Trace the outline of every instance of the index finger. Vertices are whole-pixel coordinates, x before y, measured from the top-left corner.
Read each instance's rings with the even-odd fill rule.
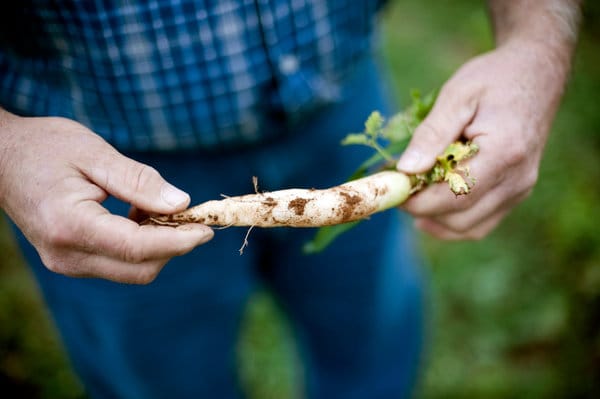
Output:
[[[175,228],[166,226],[140,225],[131,220],[124,217],[112,214],[95,201],[87,201],[78,212],[82,215],[82,226],[79,232],[81,236],[80,242],[83,250],[92,253],[106,255],[131,263],[141,263],[148,260],[169,258],[187,253],[197,246],[209,241],[214,235],[213,230],[207,226],[199,224],[189,224]]]
[[[476,113],[477,105],[475,95],[466,89],[462,89],[456,84],[449,82],[442,89],[430,113],[416,129],[410,142],[397,164],[398,169],[406,173],[423,173],[435,165],[436,157],[444,151],[446,147],[459,138]]]

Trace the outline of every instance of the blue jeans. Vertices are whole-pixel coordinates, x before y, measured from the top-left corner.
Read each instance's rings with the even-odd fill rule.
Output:
[[[249,238],[249,245],[242,256],[238,253],[247,229],[233,228],[216,231],[213,241],[171,261],[152,284],[145,286],[124,285],[97,279],[74,279],[50,272],[41,264],[36,252],[18,231],[18,240],[37,278],[76,371],[92,398],[236,398],[242,396],[236,376],[235,347],[241,320],[248,298],[257,288],[268,287],[278,300],[294,326],[307,372],[306,389],[310,398],[399,398],[408,396],[415,382],[422,346],[423,318],[423,286],[409,231],[395,210],[371,218],[337,240],[334,245],[321,254],[308,256],[301,253],[301,246],[315,231],[306,229],[254,229]],[[127,155],[153,166],[168,180],[190,193],[194,203],[216,198],[221,194],[236,195],[253,191],[251,176],[258,176],[260,191],[296,187],[324,187],[342,182],[367,154],[362,148],[340,148],[339,141],[346,133],[359,131],[371,110],[378,109],[389,115],[389,105],[375,66],[369,61],[359,69],[350,86],[354,94],[345,103],[328,108],[293,132],[259,147],[225,151],[219,154],[190,152],[182,154],[132,153]],[[128,206],[110,197],[104,205],[114,212],[126,214]]]

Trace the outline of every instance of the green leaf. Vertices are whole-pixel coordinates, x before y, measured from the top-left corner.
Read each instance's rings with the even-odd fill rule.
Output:
[[[348,145],[369,145],[370,141],[368,137],[363,133],[355,133],[351,134],[348,134],[341,142],[341,144],[345,146]]]
[[[404,114],[397,114],[390,118],[385,127],[382,130],[381,135],[386,139],[392,142],[409,139],[416,126],[412,119],[408,117]]]
[[[374,139],[378,137],[380,131],[384,123],[384,119],[382,115],[377,111],[373,111],[369,116],[365,124],[365,133]]]
[[[320,227],[312,240],[304,244],[303,249],[303,254],[316,254],[321,252],[340,235],[354,227],[361,222],[360,220],[351,222],[332,226]]]

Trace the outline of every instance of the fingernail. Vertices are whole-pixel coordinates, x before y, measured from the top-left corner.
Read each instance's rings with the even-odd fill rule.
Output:
[[[185,203],[189,200],[188,194],[180,190],[168,183],[164,183],[161,189],[161,196],[163,201],[172,207],[177,207]]]
[[[409,172],[416,170],[418,170],[420,162],[423,158],[420,152],[415,150],[407,150],[402,156],[397,165],[398,169]]]

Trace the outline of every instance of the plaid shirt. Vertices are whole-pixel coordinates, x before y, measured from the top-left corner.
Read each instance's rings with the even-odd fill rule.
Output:
[[[342,100],[344,95],[344,78],[368,51],[375,13],[383,1],[366,0],[95,0],[26,0],[17,2],[7,1],[0,5],[0,106],[21,115],[62,116],[82,122],[121,150],[170,150],[188,148],[215,148],[256,141],[286,131],[296,120],[322,106]]]

